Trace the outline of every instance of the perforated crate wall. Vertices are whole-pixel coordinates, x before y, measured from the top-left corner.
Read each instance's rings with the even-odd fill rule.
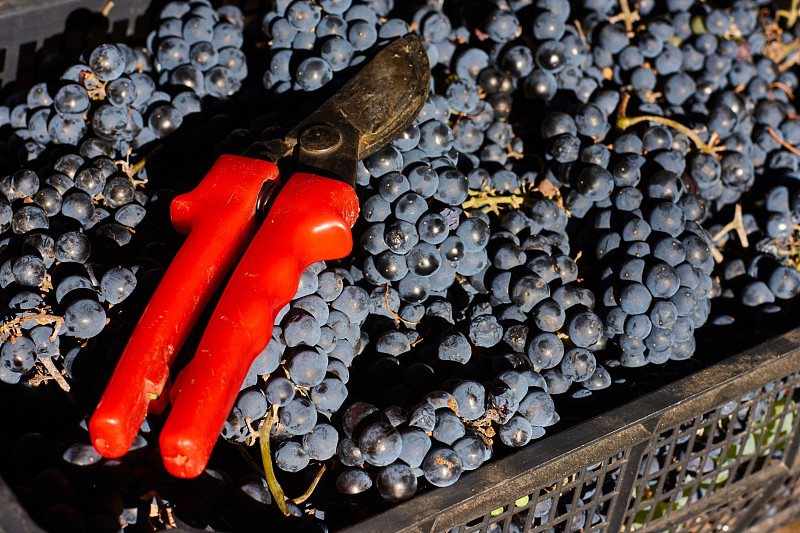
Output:
[[[509,531],[539,532],[544,531],[603,531],[607,525],[607,516],[611,501],[616,494],[615,490],[626,461],[624,451],[616,455],[590,465],[575,472],[559,477],[551,483],[536,488],[524,496],[480,517],[458,525],[450,530],[451,533],[497,533]]]
[[[523,533],[546,531],[672,532],[741,531],[764,523],[773,528],[800,513],[800,475],[796,466],[800,436],[800,328],[773,340],[686,377],[612,411],[554,435],[465,476],[453,486],[424,493],[377,516],[346,529],[349,533],[382,531]]]
[[[108,0],[9,0],[3,2],[0,18],[0,79],[7,90],[14,81],[12,89],[23,91],[28,89],[34,82],[37,57],[51,52],[79,54],[87,42],[107,37],[116,42],[121,42],[134,33],[137,19],[143,15],[151,3],[146,0],[115,0],[112,7],[107,10],[107,17],[110,24],[107,35],[104,28],[98,33],[100,20],[97,16],[108,4]]]
[[[154,28],[154,19],[167,0],[52,0],[3,0],[0,4],[0,83],[5,93],[28,90],[37,79],[37,66],[45,54],[52,53],[64,54],[75,60],[85,47],[103,42],[125,42],[133,38],[142,43],[148,32]],[[246,17],[264,16],[271,1],[267,0],[225,0],[225,3],[239,5]],[[98,15],[105,12],[108,25]]]
[[[750,523],[752,532],[772,533],[779,525],[789,523],[800,519],[800,479],[800,463],[795,456],[795,464],[794,471],[782,481],[769,488],[768,496],[762,505],[755,509]]]
[[[797,430],[800,406],[800,376],[794,373],[717,406],[691,419],[657,431],[641,460],[622,525],[622,531],[635,531],[641,529],[664,531],[704,531],[693,526],[703,523],[702,527],[723,523],[732,528],[745,516],[743,510],[762,497],[758,492],[762,485],[750,487],[746,494],[730,499],[730,488],[755,481],[764,472],[768,479],[788,469],[783,459],[793,457],[796,451],[797,439],[793,439]],[[691,506],[719,500],[716,495],[721,492],[726,494],[718,509],[701,513],[695,519],[681,520],[686,514],[695,515]]]

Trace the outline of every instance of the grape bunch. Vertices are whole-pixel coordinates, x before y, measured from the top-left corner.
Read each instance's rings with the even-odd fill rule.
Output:
[[[411,23],[402,18],[390,16],[394,6],[394,0],[324,0],[320,2],[305,0],[291,2],[282,0],[262,18],[262,29],[270,48],[268,68],[264,72],[262,81],[265,88],[278,94],[290,91],[316,91],[331,82],[336,74],[358,65],[377,47],[408,33],[412,25],[418,26],[425,41],[431,66],[438,62],[447,65],[455,47],[448,41],[451,31],[450,20],[438,10],[424,8],[417,11]]]
[[[181,125],[184,117],[201,111],[205,94],[221,99],[237,92],[248,72],[242,45],[243,15],[237,6],[226,6],[216,11],[202,2],[194,7],[182,2],[171,2],[161,11],[159,28],[148,37],[147,47],[131,47],[123,43],[100,45],[85,55],[80,63],[73,64],[62,73],[56,87],[41,82],[29,90],[24,101],[13,105],[0,106],[0,126],[9,125],[14,131],[8,148],[17,150],[11,155],[22,162],[37,160],[50,145],[77,146],[90,133],[111,143],[119,157],[124,158],[132,148],[137,150],[168,135]]]
[[[319,447],[332,443],[335,450],[338,432],[326,424],[324,440],[323,429],[316,426],[318,416],[329,418],[340,409],[348,393],[349,370],[355,357],[365,349],[370,340],[360,327],[367,316],[370,306],[369,297],[365,290],[355,284],[349,272],[340,268],[327,268],[324,262],[312,264],[304,272],[295,298],[276,316],[272,339],[253,363],[232,411],[222,431],[222,436],[232,442],[244,443],[273,406],[279,423],[279,430],[272,436],[282,440],[305,436],[319,429],[317,437],[323,440],[307,450],[300,446],[299,439],[283,442],[280,449],[291,447],[295,462],[305,460],[303,466],[284,460],[291,453],[287,451],[276,457],[277,467],[294,473],[308,465],[309,455],[316,460],[329,459],[333,454],[317,453]]]
[[[5,223],[0,283],[5,295],[3,304],[9,311],[3,323],[3,343],[0,375],[5,382],[12,383],[32,378],[36,361],[45,364],[51,374],[55,367],[50,359],[70,351],[59,352],[60,335],[86,340],[96,336],[105,328],[109,307],[122,303],[136,288],[138,266],[107,266],[96,261],[108,258],[131,241],[134,229],[146,215],[148,196],[136,188],[139,172],[132,177],[115,164],[111,144],[96,138],[88,138],[80,147],[80,154],[66,154],[38,172],[22,169],[0,180],[4,200],[0,202],[9,218]]]
[[[733,339],[740,340],[739,324],[751,323],[755,330],[766,336],[773,336],[787,329],[796,317],[791,301],[800,293],[800,275],[797,268],[797,188],[794,172],[784,172],[782,176],[776,175],[773,182],[762,188],[734,211],[731,222],[724,224],[719,223],[709,226],[709,231],[716,236],[718,245],[734,253],[725,256],[718,267],[720,274],[715,289],[717,293],[715,301],[717,313],[712,319],[713,326]]]
[[[133,261],[131,241],[154,196],[143,190],[148,181],[143,159],[135,165],[129,161],[177,129],[185,116],[202,110],[202,86],[196,92],[163,76],[165,66],[146,49],[118,43],[100,45],[89,52],[83,61],[65,69],[56,88],[36,83],[15,106],[0,106],[0,125],[9,126],[4,141],[10,155],[26,165],[0,178],[0,226],[3,244],[0,259],[0,285],[3,289],[5,314],[2,325],[0,380],[11,384],[49,376],[68,389],[69,385],[59,371],[68,370],[78,351],[76,341],[97,337],[106,326],[111,308],[123,303],[136,288],[138,280],[150,270]],[[218,21],[219,36],[215,41],[223,54],[222,62],[241,56],[241,11],[231,5],[217,12],[208,5],[184,6],[186,18]],[[162,10],[161,21],[175,20],[177,4],[170,4]],[[71,339],[62,347],[60,341],[65,335]],[[238,77],[247,69],[241,65],[237,72]],[[19,101],[20,97],[11,96],[9,102]],[[118,261],[128,255],[124,265]]]
[[[176,87],[187,88],[200,98],[206,95],[218,98],[225,98],[239,91],[243,80],[248,76],[247,60],[242,50],[244,22],[241,10],[236,5],[225,5],[215,10],[207,3],[170,2],[161,10],[157,28],[147,36],[147,49],[153,59],[156,85],[161,88]],[[182,94],[177,106],[181,114],[186,114],[185,110],[200,104],[200,100],[188,94]],[[154,127],[157,133],[160,128]]]
[[[650,363],[661,364],[670,359],[684,360],[695,352],[694,330],[705,323],[710,312],[711,273],[714,267],[711,236],[698,224],[706,215],[706,201],[689,192],[679,176],[659,157],[668,154],[678,161],[689,149],[675,150],[676,142],[669,130],[657,124],[644,131],[640,137],[628,132],[615,141],[613,151],[591,140],[590,133],[603,134],[608,128],[606,115],[594,104],[586,104],[579,108],[574,118],[560,111],[547,116],[542,125],[542,136],[549,141],[556,167],[569,164],[566,205],[573,219],[581,219],[586,224],[575,226],[582,233],[571,235],[573,242],[581,243],[594,274],[593,283],[603,304],[604,335],[620,350],[619,359],[623,366],[635,367]],[[576,146],[568,161],[557,162],[556,156],[565,160],[563,146]],[[601,126],[596,132],[587,131],[586,122]]]
[[[657,157],[664,168],[680,175],[686,173],[693,192],[708,202],[709,214],[738,201],[742,194],[753,186],[757,167],[783,166],[793,155],[784,150],[772,164],[768,154],[780,146],[781,136],[769,134],[769,128],[782,122],[779,109],[787,107],[788,97],[779,87],[792,91],[797,82],[796,74],[778,67],[782,57],[774,51],[781,37],[776,20],[769,24],[758,23],[759,9],[755,3],[738,1],[728,8],[698,6],[691,2],[670,2],[665,5],[665,11],[644,25],[636,24],[630,13],[608,17],[599,9],[584,21],[584,30],[591,45],[594,65],[602,69],[605,77],[632,96],[632,115],[618,117],[616,126],[624,130],[642,122],[665,124],[689,136],[698,149],[684,159],[671,148]],[[637,7],[640,18],[655,7],[654,3]]]
[[[155,87],[153,81],[147,73],[152,67],[151,59],[145,51],[124,45],[100,45],[91,52],[85,62],[72,65],[61,74],[58,87],[51,88],[45,83],[38,83],[28,91],[24,101],[11,105],[0,106],[0,124],[11,127],[11,137],[6,141],[11,157],[23,162],[35,160],[51,145],[78,146],[89,131],[105,139],[124,143],[117,146],[120,153],[125,154],[127,148],[143,127],[142,111]],[[9,105],[16,99],[10,98]]]

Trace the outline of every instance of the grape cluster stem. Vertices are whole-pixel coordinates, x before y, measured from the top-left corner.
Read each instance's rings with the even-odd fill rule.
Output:
[[[272,404],[268,418],[261,425],[259,429],[259,438],[262,460],[266,481],[273,498],[284,516],[290,516],[290,512],[286,504],[287,500],[296,504],[300,504],[306,501],[313,493],[326,469],[326,465],[323,464],[308,488],[303,494],[296,498],[292,499],[287,498],[276,477],[272,463],[272,459],[270,447],[270,434],[272,425],[278,425],[278,415],[277,417],[278,404]]]
[[[746,231],[744,227],[742,215],[742,209],[741,204],[736,204],[734,214],[733,220],[727,224],[718,232],[712,237],[712,241],[716,243],[718,241],[726,234],[731,231],[735,231],[743,247],[745,248],[749,247],[749,243]]]
[[[623,95],[616,123],[617,128],[622,131],[642,122],[653,122],[668,126],[686,135],[695,145],[697,149],[720,158],[719,152],[726,150],[726,146],[716,144],[717,138],[712,136],[710,144],[705,142],[700,138],[697,132],[674,120],[664,117],[653,115],[644,115],[633,117],[626,116],[625,114],[630,98],[630,94],[626,92]]]
[[[620,13],[609,19],[609,22],[614,23],[622,21],[628,34],[632,36],[633,34],[633,23],[640,20],[640,16],[637,9],[631,10],[629,4],[628,0],[620,0]]]

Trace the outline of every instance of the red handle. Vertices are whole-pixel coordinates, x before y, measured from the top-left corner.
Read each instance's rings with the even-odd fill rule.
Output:
[[[169,267],[135,329],[113,373],[99,404],[89,423],[91,438],[96,450],[105,457],[119,457],[128,451],[147,413],[148,407],[154,410],[163,407],[164,391],[169,375],[169,368],[202,311],[227,273],[248,244],[258,227],[254,214],[258,196],[264,181],[278,179],[278,168],[270,162],[224,154],[219,159],[196,189],[173,200],[170,211],[175,229],[189,235]]]
[[[301,274],[313,262],[345,257],[352,249],[352,227],[358,216],[358,200],[354,190],[342,182],[309,174],[297,173],[289,180],[278,195],[267,217],[236,268],[207,326],[195,356],[177,379],[172,409],[160,435],[161,453],[167,470],[178,477],[191,478],[202,473],[252,362],[271,339],[275,314],[295,296]]]

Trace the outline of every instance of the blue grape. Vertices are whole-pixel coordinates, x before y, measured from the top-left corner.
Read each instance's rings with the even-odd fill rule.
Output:
[[[400,431],[402,442],[402,449],[398,458],[414,469],[419,467],[431,447],[431,442],[430,438],[423,430],[416,428],[408,428]]]
[[[559,367],[563,376],[572,381],[580,382],[589,379],[596,369],[596,362],[592,353],[585,349],[581,348],[576,348],[566,352],[561,362]]]
[[[88,299],[81,299],[73,302],[67,307],[64,318],[67,334],[71,336],[83,338],[89,338],[97,336],[106,325],[106,313],[104,309],[97,301]]]
[[[416,491],[417,487],[417,479],[410,467],[402,463],[397,462],[382,468],[377,477],[376,482],[377,488],[381,497],[390,502],[400,502],[410,499]]]
[[[93,73],[99,80],[104,82],[113,80],[121,76],[125,68],[125,59],[123,54],[119,48],[112,44],[104,44],[94,49],[91,53],[89,60],[89,65]]]
[[[266,385],[265,392],[265,398],[269,405],[277,405],[281,407],[288,405],[294,398],[295,394],[295,385],[288,379],[280,376],[270,378]]]
[[[451,449],[442,447],[430,451],[426,456],[422,465],[422,469],[425,477],[428,482],[437,487],[443,487],[451,485],[458,480],[463,470],[461,466],[461,461],[457,454]]]
[[[484,347],[490,347],[495,345],[502,340],[503,332],[503,328],[494,316],[490,315],[482,315],[474,318],[470,323],[469,328],[469,339],[475,346]]]
[[[385,466],[390,464],[397,460],[402,450],[402,438],[399,432],[395,428],[388,424],[381,422],[376,422],[366,427],[358,439],[358,444],[366,462],[376,466]]]
[[[555,412],[555,408],[553,400],[546,391],[534,389],[527,394],[520,403],[519,410],[519,414],[526,418],[531,425],[536,426],[545,426],[552,419]]]
[[[309,432],[316,425],[317,417],[317,411],[309,400],[301,397],[296,397],[285,406],[280,408],[278,412],[279,425],[293,435],[303,435]]]
[[[338,475],[336,482],[336,487],[339,492],[345,494],[359,494],[367,490],[372,487],[372,480],[366,472],[359,469],[349,469]]]
[[[468,435],[458,440],[452,445],[452,449],[456,454],[460,461],[462,469],[466,471],[478,469],[491,455],[491,448],[487,446],[481,438],[473,435]]]
[[[521,447],[527,444],[531,440],[533,433],[531,423],[525,418],[519,415],[515,415],[505,424],[501,425],[498,432],[501,442],[510,447]]]
[[[302,345],[314,346],[318,343],[320,336],[320,322],[310,313],[302,309],[295,308],[287,317],[282,324],[283,329],[282,334],[282,339],[288,347],[294,347]]]
[[[459,416],[466,420],[474,420],[481,417],[485,412],[485,388],[481,384],[474,381],[466,380],[461,382],[453,388],[452,393],[454,399],[457,405]]]
[[[293,441],[284,441],[274,453],[274,458],[276,466],[282,470],[288,472],[298,472],[304,469],[309,463],[310,457],[302,445]]]
[[[304,435],[302,440],[303,446],[311,459],[322,461],[331,458],[336,452],[338,441],[338,433],[334,427],[329,424],[318,424],[308,433]]]
[[[560,338],[556,335],[552,333],[540,333],[531,340],[528,346],[527,356],[531,364],[539,368],[553,368],[559,364],[564,354],[564,346]]]
[[[520,34],[521,30],[519,21],[513,11],[502,9],[495,9],[489,16],[486,23],[486,31],[491,39],[499,43],[504,43],[514,38]]]
[[[36,359],[36,347],[33,341],[26,337],[16,337],[14,341],[8,340],[4,342],[0,351],[0,362],[6,371],[16,374],[25,374],[33,369]]]
[[[286,366],[291,380],[297,385],[307,387],[313,387],[321,383],[324,379],[327,368],[327,357],[314,349],[301,349],[292,355]]]
[[[450,445],[465,435],[465,428],[463,423],[459,417],[451,411],[447,410],[442,410],[436,413],[436,421],[431,436],[438,441]]]
[[[117,304],[125,300],[133,291],[138,283],[133,273],[129,269],[122,267],[116,267],[106,271],[101,280],[100,285],[100,291],[104,298],[111,304]]]

